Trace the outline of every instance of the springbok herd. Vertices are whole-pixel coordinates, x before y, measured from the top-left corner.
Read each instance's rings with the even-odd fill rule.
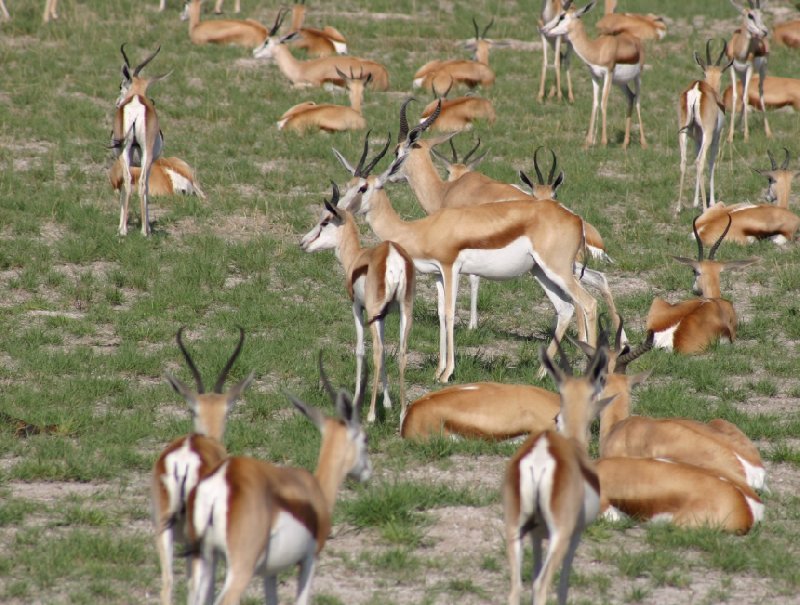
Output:
[[[800,47],[800,20],[766,26],[757,0],[743,6],[732,0],[742,23],[724,39],[711,38],[694,58],[703,75],[670,98],[680,118],[675,126],[680,152],[675,215],[683,211],[688,139],[695,141],[695,177],[693,233],[697,258],[674,257],[694,271],[693,297],[674,304],[655,297],[639,344],[630,343],[605,273],[587,264],[610,263],[600,232],[555,198],[565,178],[554,150],[540,147],[533,152],[535,179],[520,171],[521,186],[497,181],[477,172],[481,139],[459,160],[453,136],[478,124],[490,127],[497,117],[491,101],[473,92],[447,99],[463,88],[488,90],[498,77],[489,63],[490,48],[503,46],[487,37],[494,21],[474,18],[473,60],[454,58],[430,61],[419,68],[406,89],[422,88],[435,96],[427,107],[412,105],[410,94],[398,108],[399,128],[374,151],[368,130],[357,162],[333,150],[349,177],[342,189],[333,181],[319,218],[299,242],[306,253],[332,249],[343,268],[357,336],[355,395],[333,388],[319,359],[321,379],[337,413],[332,418],[289,394],[292,404],[319,428],[322,438],[316,472],[228,454],[222,444],[228,410],[253,381],[254,373],[225,391],[225,381],[245,342],[245,331],[209,393],[178,329],[176,342],[195,381],[194,389],[169,374],[167,380],[193,412],[193,432],[170,443],[161,453],[152,471],[153,520],[162,575],[161,604],[173,601],[173,550],[182,543],[190,558],[188,603],[238,603],[254,574],[263,576],[266,603],[278,604],[278,573],[298,567],[297,604],[310,603],[315,566],[330,532],[337,491],[347,476],[365,482],[373,472],[360,415],[367,388],[364,329],[371,331],[374,367],[367,423],[374,423],[379,392],[384,407],[392,406],[385,364],[384,317],[399,309],[399,432],[404,439],[426,440],[433,436],[489,440],[524,439],[501,481],[510,582],[509,604],[520,603],[523,542],[530,535],[534,553],[532,601],[542,605],[559,568],[558,601],[566,604],[571,565],[585,527],[598,517],[664,521],[683,527],[709,526],[742,535],[763,519],[764,507],[756,490],[766,490],[766,471],[757,448],[737,426],[720,418],[709,422],[631,415],[631,391],[651,373],[628,374],[628,366],[655,346],[684,355],[702,353],[719,340],[734,342],[737,328],[736,303],[722,297],[720,272],[745,269],[758,259],[722,262],[714,259],[723,242],[746,244],[769,237],[779,246],[793,245],[800,219],[789,207],[793,171],[789,149],[769,158],[767,202],[726,205],[717,200],[715,170],[723,131],[732,142],[739,118],[747,141],[751,106],[761,111],[766,137],[772,137],[765,108],[789,105],[800,110],[800,80],[767,76],[770,39],[791,49]],[[476,328],[479,278],[503,280],[532,273],[557,314],[552,341],[540,350],[541,375],[550,374],[558,392],[532,386],[487,382],[447,386],[408,403],[404,385],[417,275],[434,275],[439,323],[439,360],[434,379],[446,384],[455,372],[455,311],[459,276],[469,274],[471,289],[469,329]],[[346,88],[350,106],[300,102],[281,115],[276,128],[304,133],[368,129],[362,98],[390,90],[389,71],[379,62],[349,55],[346,36],[333,27],[305,27],[306,4],[280,11],[269,28],[251,19],[203,18],[203,0],[188,0],[183,12],[192,44],[232,44],[252,49],[253,57],[273,62],[301,97],[305,87]],[[579,58],[591,73],[593,102],[584,145],[608,144],[606,117],[612,83],[621,89],[627,101],[623,148],[631,145],[633,109],[637,115],[639,145],[646,147],[641,90],[646,47],[667,35],[666,23],[658,16],[615,12],[617,0],[608,0],[593,37],[581,20],[596,2],[578,8],[568,0],[543,0],[539,17],[542,55],[538,100],[562,100],[562,74],[566,80],[566,100],[575,98],[570,68]],[[150,233],[149,195],[193,194],[206,198],[187,162],[162,156],[165,137],[148,87],[170,74],[145,78],[142,70],[157,59],[158,48],[135,66],[128,60],[131,45],[122,44],[122,82],[114,111],[111,147],[117,157],[108,176],[120,199],[119,236],[127,235],[130,198],[137,188],[142,235]],[[387,185],[406,181],[428,216],[407,221],[392,208]],[[584,372],[577,376],[562,347],[566,339],[587,358]],[[357,216],[362,216],[381,243],[367,248],[361,245]],[[589,457],[589,427],[599,415],[599,460]],[[226,563],[224,584],[215,599],[214,572],[220,554]],[[55,1],[48,0],[43,19],[55,17]],[[597,294],[603,297],[608,316],[598,313]],[[577,339],[566,334],[574,314]],[[722,93],[724,72],[730,73],[731,86]],[[546,96],[548,72],[556,79]],[[434,158],[448,169],[443,179]],[[420,113],[415,122],[408,115],[416,106]]]

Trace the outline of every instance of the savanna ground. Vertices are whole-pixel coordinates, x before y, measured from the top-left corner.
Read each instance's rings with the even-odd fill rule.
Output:
[[[10,0],[13,21],[0,25],[0,411],[39,425],[58,425],[55,433],[19,439],[11,426],[0,427],[0,597],[3,603],[155,603],[160,583],[149,517],[148,472],[160,447],[191,428],[188,410],[162,379],[165,370],[191,380],[173,340],[180,325],[207,381],[219,371],[235,342],[237,325],[246,328],[247,340],[231,381],[255,370],[255,383],[230,416],[226,444],[230,452],[313,468],[319,443],[314,427],[288,409],[284,388],[319,406],[329,405],[317,382],[316,357],[321,349],[333,379],[352,388],[354,333],[340,268],[331,254],[305,255],[296,244],[316,219],[331,177],[342,183],[347,176],[329,151],[332,145],[355,160],[363,143],[361,133],[298,137],[277,131],[275,121],[286,108],[304,99],[344,99],[322,90],[292,90],[275,67],[252,59],[247,50],[191,46],[175,0],[159,15],[156,0],[61,1],[59,22],[40,25],[40,0]],[[490,36],[517,42],[491,54],[498,84],[484,93],[495,102],[499,120],[456,139],[463,150],[478,136],[491,151],[481,170],[512,183],[519,168],[529,171],[537,145],[554,147],[567,177],[559,198],[602,230],[615,264],[605,266],[630,335],[638,343],[649,303],[656,294],[675,301],[687,296],[691,274],[670,255],[694,255],[690,210],[673,217],[678,181],[676,96],[699,72],[690,55],[711,36],[727,36],[738,20],[728,0],[626,1],[621,9],[664,14],[670,30],[665,40],[648,46],[642,106],[650,148],[621,150],[623,116],[620,91],[611,90],[609,147],[581,150],[591,102],[586,68],[574,62],[576,104],[534,101],[540,62],[536,24],[539,1],[448,2],[322,0],[309,4],[309,25],[333,24],[348,36],[351,53],[381,60],[390,68],[391,93],[368,93],[364,112],[376,135],[397,128],[397,113],[417,66],[434,57],[467,55],[460,43],[473,34],[472,15],[482,24],[495,17]],[[575,561],[570,598],[574,603],[793,603],[800,583],[800,413],[800,324],[798,248],[764,242],[745,248],[724,244],[719,255],[724,260],[756,256],[760,263],[724,278],[723,293],[734,300],[740,317],[738,341],[690,359],[653,351],[633,371],[654,370],[635,398],[639,413],[730,419],[759,444],[769,471],[765,521],[746,537],[657,526],[594,524],[586,533]],[[369,484],[342,489],[334,531],[317,569],[315,604],[504,603],[508,583],[498,485],[514,445],[437,441],[425,445],[404,443],[397,436],[397,407],[368,431],[376,473]],[[179,155],[195,167],[209,198],[161,198],[152,202],[153,237],[117,237],[118,204],[106,178],[112,110],[118,89],[122,41],[135,62],[161,43],[162,51],[144,73],[173,73],[152,88],[166,140],[165,155]],[[532,279],[483,284],[478,331],[465,330],[465,295],[460,302],[455,381],[536,382],[537,351],[551,326],[553,311]],[[766,149],[798,151],[798,116],[788,110],[770,113],[775,140],[764,138],[761,117],[753,113],[751,143],[724,147],[717,175],[719,196],[728,203],[760,199],[767,182],[749,169],[768,166]],[[430,277],[420,277],[407,378],[412,399],[434,388],[438,327]],[[797,75],[798,55],[777,47],[770,58],[770,74]],[[394,185],[388,192],[405,217],[422,216],[406,185]],[[243,14],[271,24],[278,6],[243,0]],[[794,14],[789,2],[774,0],[764,10],[768,25]],[[280,590],[287,602],[295,587],[288,575]],[[247,602],[262,598],[254,581]],[[186,598],[180,572],[177,600]],[[386,331],[394,341],[396,319]]]

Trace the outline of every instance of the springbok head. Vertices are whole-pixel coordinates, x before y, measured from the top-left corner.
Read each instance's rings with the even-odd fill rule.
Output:
[[[122,74],[118,98],[116,102],[116,107],[122,106],[128,97],[133,94],[138,94],[145,95],[148,87],[152,83],[163,79],[169,76],[171,72],[166,73],[149,79],[138,77],[141,71],[160,51],[160,45],[138,65],[134,68],[132,68],[128,57],[124,49],[126,44],[121,44],[120,51],[124,59],[124,63],[121,70]]]
[[[473,148],[469,150],[459,163],[457,152],[452,138],[448,139],[451,150],[452,159],[448,159],[434,148],[431,148],[431,153],[443,163],[448,173],[448,181],[455,181],[466,173],[473,171],[488,153],[488,149],[477,155],[470,162],[470,159],[482,143],[479,137]]]
[[[539,146],[534,153],[534,169],[538,180],[535,184],[524,171],[520,170],[519,175],[520,180],[532,190],[532,195],[536,200],[551,199],[555,200],[557,197],[557,189],[563,184],[564,178],[564,172],[560,170],[558,176],[554,178],[557,168],[557,157],[553,150],[549,149],[552,159],[551,167],[547,179],[545,180],[541,171],[538,160],[538,153],[545,147]]]
[[[727,42],[722,39],[722,48],[716,60],[712,64],[711,51],[711,46],[714,40],[709,38],[706,42],[706,57],[705,62],[695,50],[694,54],[694,58],[696,62],[704,72],[706,82],[717,91],[719,91],[722,74],[733,64],[732,59],[723,66],[723,59],[727,53]]]
[[[337,208],[340,197],[339,189],[335,182],[331,180],[332,188],[332,195],[330,200],[324,200],[324,208],[320,220],[301,240],[300,245],[305,252],[312,252],[337,248],[341,240],[341,228],[344,224],[344,210]]]
[[[594,7],[596,0],[594,0],[582,8],[577,9],[572,6],[572,0],[567,0],[563,3],[561,12],[554,17],[550,21],[540,28],[540,33],[549,38],[559,36],[567,35],[570,30],[579,19]]]
[[[299,33],[295,31],[281,37],[277,35],[285,17],[290,12],[286,9],[280,9],[272,26],[268,32],[267,37],[261,45],[253,49],[253,58],[273,60],[275,54],[275,50],[278,46],[298,37]]]
[[[763,22],[761,14],[761,0],[748,0],[748,7],[738,3],[734,0],[730,0],[735,9],[742,14],[744,24],[747,30],[753,37],[760,38],[765,38],[768,34],[768,30]]]
[[[788,207],[788,204],[793,178],[800,175],[800,171],[789,170],[790,154],[787,148],[784,148],[784,158],[782,163],[779,167],[771,150],[766,151],[772,167],[768,170],[752,169],[758,174],[767,178],[769,182],[765,196],[768,202],[773,203],[777,202],[779,206]]]

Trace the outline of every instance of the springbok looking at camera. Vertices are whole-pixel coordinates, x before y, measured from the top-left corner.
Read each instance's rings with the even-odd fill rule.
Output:
[[[545,93],[546,75],[548,64],[548,45],[554,52],[553,67],[555,74],[555,85],[550,88],[549,97],[557,96],[558,101],[562,100],[561,79],[561,67],[563,63],[566,74],[568,97],[569,103],[574,101],[570,69],[570,56],[572,52],[572,48],[568,40],[562,35],[558,36],[546,35],[540,28],[562,12],[564,5],[568,5],[572,1],[563,2],[559,0],[542,0],[542,7],[539,20],[540,32],[543,53],[538,100],[543,101]]]
[[[195,195],[204,200],[206,196],[199,186],[193,168],[181,159],[176,157],[160,157],[153,162],[149,182],[149,193],[153,196],[161,196],[181,194]],[[114,191],[120,191],[123,185],[122,166],[122,161],[120,157],[112,166],[109,172],[109,179]],[[137,186],[141,173],[141,167],[130,167],[131,175],[131,186]]]
[[[599,347],[595,355],[589,362],[583,377],[574,377],[562,354],[560,368],[542,348],[540,352],[541,362],[556,382],[560,395],[560,409],[557,422],[559,432],[549,430],[530,436],[509,462],[502,488],[504,506],[505,532],[512,587],[508,599],[509,605],[519,605],[522,590],[521,575],[523,541],[528,533],[532,536],[534,561],[533,604],[544,605],[547,601],[547,593],[556,569],[561,565],[558,598],[560,605],[566,604],[572,560],[585,527],[597,517],[600,501],[600,485],[594,466],[587,453],[588,429],[593,419],[609,400],[598,400],[606,382],[608,356],[606,347]],[[542,565],[542,540],[549,539],[546,557]]]
[[[430,127],[432,131],[455,132],[472,129],[474,120],[485,119],[490,125],[496,121],[496,114],[491,101],[471,93],[464,96],[449,100],[445,98],[452,88],[452,79],[450,86],[440,95],[432,85],[434,98],[424,109],[420,118],[421,122],[425,120],[440,106],[440,114]]]
[[[715,254],[730,228],[731,220],[728,220],[728,226],[709,251],[708,258],[704,259],[703,243],[697,230],[698,216],[693,220],[693,229],[698,247],[698,260],[694,260],[682,257],[673,257],[678,261],[692,267],[695,275],[693,290],[700,297],[673,304],[659,298],[654,298],[646,319],[647,329],[654,332],[656,347],[674,351],[683,354],[696,354],[702,352],[715,341],[722,339],[733,342],[736,335],[737,318],[733,305],[727,300],[721,298],[720,281],[720,273],[724,270],[734,270],[746,267],[754,263],[755,259],[738,261],[720,262],[714,260]]]
[[[160,46],[132,71],[123,44],[120,49],[125,62],[122,68],[123,80],[120,97],[117,103],[112,135],[112,146],[121,159],[122,169],[122,187],[120,191],[120,219],[118,231],[121,236],[127,235],[127,218],[132,189],[131,167],[139,164],[141,171],[137,188],[141,206],[141,233],[146,236],[150,234],[150,226],[148,212],[149,183],[152,164],[161,155],[163,140],[154,104],[147,96],[148,89],[151,84],[167,77],[169,73],[152,78],[139,77],[140,71],[160,52]]]
[[[352,214],[345,210],[336,208],[339,198],[339,189],[334,183],[332,199],[325,202],[325,209],[320,220],[301,240],[301,248],[307,252],[332,249],[345,270],[347,291],[351,300],[357,335],[356,354],[356,384],[360,385],[365,350],[364,339],[364,326],[369,325],[372,335],[374,375],[370,405],[367,421],[372,424],[376,418],[375,410],[379,378],[382,384],[383,404],[386,409],[391,407],[385,364],[384,327],[385,318],[392,306],[399,307],[400,327],[398,358],[400,389],[401,417],[406,414],[405,371],[407,361],[407,342],[413,319],[413,300],[415,288],[415,272],[412,260],[402,247],[393,242],[386,241],[370,248],[361,248],[359,231]],[[360,164],[353,170],[353,174],[369,173],[373,165],[363,166],[368,149],[365,147]],[[356,398],[360,397],[360,391],[356,391]]]
[[[766,74],[769,50],[766,38],[768,30],[763,23],[760,10],[760,0],[748,0],[749,9],[731,0],[731,4],[741,13],[743,23],[733,34],[727,48],[728,57],[733,61],[733,67],[731,71],[732,89],[731,119],[728,137],[728,143],[733,142],[738,95],[737,78],[741,77],[744,81],[742,98],[748,99],[752,76],[754,70],[758,72],[759,107],[764,114],[765,133],[768,138],[772,136],[765,111],[763,86]],[[742,110],[742,118],[745,142],[749,139],[748,116],[748,103],[744,103]]]
[[[364,91],[366,87],[372,80],[371,74],[364,75],[362,71],[358,76],[354,75],[351,68],[349,76],[337,69],[337,73],[344,81],[348,90],[351,107],[331,104],[317,104],[313,102],[307,102],[296,105],[283,114],[277,124],[279,129],[293,130],[299,132],[310,130],[320,130],[328,132],[365,129],[367,125],[366,121],[361,112]]]
[[[544,289],[557,314],[556,339],[562,338],[578,306],[578,333],[595,342],[597,302],[583,287],[573,273],[575,258],[583,242],[582,219],[555,202],[546,200],[534,204],[528,199],[487,204],[463,208],[445,208],[420,220],[405,222],[394,210],[383,188],[390,178],[398,178],[399,169],[427,125],[421,124],[410,131],[397,150],[397,157],[385,172],[376,177],[363,173],[351,179],[339,206],[365,216],[378,238],[399,243],[414,260],[417,271],[436,274],[440,335],[440,359],[435,378],[446,383],[454,372],[454,323],[458,276],[463,273],[497,279],[509,279],[530,272]],[[389,139],[382,153],[388,149]],[[555,339],[550,348],[556,348]]]
[[[291,45],[295,48],[304,49],[308,55],[320,57],[335,54],[347,54],[347,46],[345,37],[335,28],[331,26],[325,26],[322,30],[303,27],[306,11],[305,0],[301,0],[293,5],[290,28],[290,32],[298,32],[299,37],[292,41]]]
[[[177,333],[176,340],[195,381],[196,392],[170,374],[166,374],[166,378],[175,391],[185,399],[193,415],[194,432],[173,441],[162,451],[153,468],[151,482],[151,495],[153,519],[162,578],[161,605],[168,605],[172,603],[173,580],[173,549],[175,542],[185,542],[184,529],[187,498],[194,485],[228,455],[222,442],[225,430],[227,415],[234,403],[249,386],[253,378],[253,373],[224,393],[222,389],[228,374],[241,351],[244,339],[244,331],[240,328],[239,342],[220,374],[211,393],[206,393],[201,376],[182,340],[183,327]]]
[[[200,21],[201,6],[205,0],[187,0],[181,19],[190,21],[188,28],[190,40],[195,44],[229,44],[249,48],[256,48],[264,42],[268,35],[268,29],[260,23],[251,19],[238,20],[222,19]]]
[[[486,34],[493,23],[494,19],[481,31],[474,17],[473,22],[475,30],[475,40],[474,44],[470,42],[467,46],[475,50],[474,60],[457,59],[451,60],[434,60],[427,63],[418,69],[414,76],[412,84],[413,88],[422,87],[431,92],[435,86],[440,91],[453,84],[462,84],[472,88],[480,85],[485,88],[490,87],[494,84],[495,78],[494,72],[489,65],[489,52],[491,47],[498,44],[486,38]]]
[[[368,455],[366,437],[359,419],[361,399],[353,403],[343,390],[336,394],[322,371],[323,383],[334,401],[337,417],[327,417],[318,409],[288,395],[294,406],[318,428],[322,436],[317,466],[313,475],[303,468],[279,466],[251,458],[231,457],[221,463],[195,487],[189,496],[187,511],[187,527],[192,546],[192,582],[189,604],[201,605],[214,579],[212,561],[215,552],[223,552],[227,562],[224,586],[215,603],[225,605],[238,603],[252,576],[257,572],[263,577],[266,604],[278,604],[278,573],[295,566],[299,568],[296,605],[306,605],[311,602],[311,586],[318,557],[331,531],[333,510],[338,489],[347,476],[362,482],[370,478],[372,470]]]
[[[626,33],[634,36],[642,40],[662,40],[666,34],[666,27],[663,18],[652,14],[618,13],[614,12],[617,6],[617,0],[605,0],[605,13],[596,24],[596,29],[600,34],[615,35]]]
[[[720,138],[724,123],[724,111],[719,97],[721,78],[724,71],[730,67],[731,62],[723,67],[721,63],[728,46],[723,40],[723,47],[715,63],[711,62],[711,39],[706,41],[706,58],[705,63],[695,51],[694,58],[704,73],[704,80],[695,80],[681,94],[679,100],[679,114],[680,176],[679,197],[675,213],[680,211],[682,206],[687,154],[686,148],[689,137],[694,141],[696,148],[695,160],[696,182],[693,207],[698,207],[701,202],[704,209],[715,204],[715,170]],[[706,193],[703,170],[707,160],[708,165],[710,198],[706,199]]]
[[[594,0],[580,10],[567,6],[540,30],[546,36],[566,36],[577,54],[590,70],[593,88],[593,101],[590,122],[585,141],[586,146],[594,145],[596,141],[595,123],[598,107],[600,107],[602,124],[600,143],[605,146],[607,141],[606,118],[609,92],[612,83],[620,87],[627,100],[626,124],[623,148],[629,146],[632,115],[632,111],[635,104],[639,125],[641,146],[646,148],[646,140],[641,118],[640,99],[641,74],[644,63],[644,50],[640,39],[627,33],[622,33],[614,36],[602,35],[595,39],[589,38],[580,18],[594,6]],[[600,101],[601,84],[602,82],[602,101]]]

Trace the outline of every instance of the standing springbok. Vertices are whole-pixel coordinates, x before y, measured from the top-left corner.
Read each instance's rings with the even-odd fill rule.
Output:
[[[599,347],[596,354],[590,361],[583,376],[576,378],[562,356],[562,367],[557,366],[542,347],[539,359],[557,384],[560,394],[560,409],[557,422],[559,432],[549,430],[530,436],[509,462],[502,488],[503,493],[506,543],[511,579],[511,588],[508,599],[509,605],[519,605],[522,590],[521,575],[523,541],[528,534],[532,536],[534,561],[533,605],[545,605],[549,586],[557,568],[561,565],[558,595],[560,605],[566,604],[572,560],[585,527],[597,517],[600,503],[600,485],[594,466],[587,453],[588,429],[593,419],[609,400],[597,400],[606,382],[607,348]],[[542,565],[542,540],[549,539],[546,557]]]
[[[563,2],[559,0],[542,0],[542,7],[539,20],[540,34],[543,55],[539,90],[537,98],[540,102],[544,100],[546,77],[548,62],[547,55],[549,46],[554,52],[553,66],[555,73],[555,85],[551,88],[548,97],[556,96],[560,102],[562,98],[561,81],[561,67],[563,63],[566,73],[568,97],[569,102],[574,102],[570,68],[570,57],[573,49],[565,36],[558,36],[546,35],[540,28],[562,12],[564,5],[568,5],[572,1]]]
[[[293,5],[290,32],[298,32],[299,37],[292,41],[291,45],[295,48],[304,49],[308,55],[319,57],[335,54],[347,54],[347,46],[345,37],[335,28],[331,26],[325,26],[322,30],[303,27],[306,11],[305,0],[301,0]]]
[[[703,244],[697,229],[698,216],[694,218],[693,229],[698,247],[698,261],[682,257],[673,257],[678,261],[692,267],[695,275],[693,290],[700,297],[672,304],[658,297],[653,300],[647,316],[647,330],[654,332],[656,347],[662,348],[684,354],[695,354],[703,352],[709,345],[721,338],[731,342],[735,339],[737,319],[733,305],[727,300],[721,298],[720,281],[720,273],[724,270],[734,270],[746,267],[754,263],[757,259],[723,262],[714,261],[715,254],[730,228],[731,220],[728,220],[728,226],[711,248],[708,254],[708,259],[704,260]]]
[[[149,188],[150,195],[157,196],[174,195],[178,194],[195,195],[202,199],[206,199],[206,195],[199,186],[193,168],[181,159],[176,157],[160,157],[153,162],[150,175]],[[119,192],[123,185],[122,161],[120,157],[112,166],[109,172],[109,180],[114,190]],[[137,186],[141,173],[141,168],[132,166],[130,170],[131,178],[131,186]]]
[[[647,146],[641,117],[640,98],[641,73],[644,65],[644,51],[641,39],[626,33],[612,36],[602,35],[595,39],[589,39],[582,21],[581,17],[593,7],[596,2],[592,1],[580,10],[573,8],[569,5],[539,30],[546,36],[566,36],[577,54],[587,66],[591,74],[593,89],[593,101],[590,121],[585,142],[586,146],[594,145],[596,140],[595,123],[598,106],[601,108],[602,122],[600,143],[605,146],[607,142],[606,117],[609,93],[612,82],[621,88],[627,99],[626,123],[623,149],[629,145],[632,116],[632,111],[635,104],[640,130],[640,143],[643,148]],[[599,100],[602,81],[602,104]],[[633,91],[628,85],[633,83]]]
[[[296,605],[306,605],[311,602],[311,586],[318,556],[330,534],[333,510],[339,487],[347,476],[363,482],[370,478],[372,467],[368,456],[366,437],[359,419],[360,398],[354,404],[343,390],[335,394],[323,371],[322,379],[334,402],[337,417],[326,417],[320,410],[288,395],[294,406],[318,428],[322,436],[317,467],[313,475],[303,468],[278,466],[248,457],[231,457],[221,463],[191,491],[187,507],[187,528],[192,545],[192,585],[188,602],[193,605],[201,605],[213,582],[213,554],[220,551],[225,555],[227,567],[224,585],[215,602],[219,605],[231,605],[238,603],[252,576],[258,572],[263,578],[266,604],[278,605],[278,573],[295,566],[299,568]]]
[[[268,35],[268,29],[260,23],[252,19],[237,20],[227,19],[220,19],[204,21],[200,21],[201,6],[205,0],[187,0],[180,19],[189,21],[188,28],[190,40],[195,44],[229,44],[249,48],[255,48],[261,45],[266,39]]]
[[[765,133],[768,138],[772,136],[765,111],[763,87],[766,74],[769,49],[766,39],[768,31],[762,20],[760,9],[760,0],[748,0],[749,9],[731,0],[731,4],[742,14],[742,25],[734,32],[728,45],[728,56],[734,63],[731,71],[732,89],[731,119],[727,142],[732,143],[734,134],[738,93],[737,78],[741,76],[744,82],[742,97],[749,100],[749,93],[753,71],[758,71],[759,106],[764,114]],[[748,103],[743,103],[742,116],[745,142],[749,139],[748,116]]]
[[[310,130],[319,130],[330,132],[365,129],[367,125],[361,109],[365,87],[372,81],[372,75],[368,73],[364,75],[363,70],[358,76],[354,75],[351,68],[349,76],[337,69],[337,73],[344,81],[348,90],[350,102],[350,107],[331,104],[319,104],[309,101],[294,106],[282,115],[277,124],[279,129],[293,130],[300,133]]]
[[[401,417],[405,415],[406,407],[405,384],[405,370],[407,362],[407,342],[413,320],[413,300],[415,288],[415,271],[412,259],[400,245],[387,241],[370,248],[361,248],[358,226],[350,212],[335,208],[339,200],[339,191],[334,182],[332,200],[325,200],[325,209],[320,220],[301,240],[301,248],[307,252],[334,249],[337,258],[345,270],[347,291],[351,300],[356,329],[356,384],[360,385],[365,350],[364,327],[369,324],[372,336],[374,376],[367,422],[372,423],[376,418],[375,410],[379,379],[382,385],[384,408],[391,408],[391,402],[385,365],[384,329],[386,316],[392,306],[398,306],[400,318],[398,361],[400,389]],[[366,146],[360,164],[353,170],[353,174],[369,173],[373,166],[363,166],[367,151]],[[361,395],[357,389],[356,399]]]
[[[52,19],[58,19],[57,8],[57,4],[58,0],[45,0],[45,6],[43,14],[43,23],[47,23]],[[5,21],[10,20],[10,15],[5,5],[5,0],[0,0],[0,21]]]
[[[615,35],[626,33],[634,36],[642,40],[662,40],[666,34],[666,25],[663,18],[652,14],[616,13],[617,0],[605,0],[605,13],[596,24],[596,29],[600,34]]]
[[[173,548],[176,541],[180,543],[187,541],[184,534],[187,497],[194,486],[227,456],[222,440],[225,430],[227,415],[234,403],[250,385],[254,376],[252,372],[224,394],[222,390],[228,374],[241,351],[244,339],[244,331],[240,328],[239,342],[220,374],[211,393],[206,393],[201,376],[182,340],[183,327],[176,334],[176,341],[194,378],[197,390],[194,391],[169,373],[165,377],[175,391],[185,399],[192,413],[194,432],[173,441],[163,450],[154,465],[151,478],[151,492],[152,514],[162,578],[161,605],[170,605],[172,601],[173,583]]]
[[[679,104],[680,185],[676,214],[682,207],[687,155],[686,147],[689,137],[694,141],[696,148],[695,158],[696,182],[693,207],[698,207],[702,201],[703,209],[715,205],[715,170],[720,138],[724,123],[724,111],[719,97],[722,74],[732,65],[729,63],[723,67],[721,63],[728,46],[723,40],[723,47],[715,63],[711,64],[711,38],[706,43],[706,62],[695,52],[693,57],[704,73],[704,80],[695,80],[680,95]],[[706,193],[703,170],[707,160],[708,165],[710,198],[706,199]]]
[[[468,43],[468,48],[475,48],[474,60],[457,59],[449,60],[433,60],[420,67],[415,74],[412,83],[413,88],[422,87],[430,91],[435,87],[441,90],[454,83],[465,85],[472,88],[480,85],[485,88],[493,86],[495,79],[495,75],[489,64],[489,52],[491,47],[498,44],[486,38],[486,34],[493,23],[494,19],[481,31],[474,17],[473,22],[475,30],[475,43]]]
[[[112,135],[112,146],[122,161],[122,187],[120,191],[120,219],[118,231],[121,236],[127,235],[128,210],[132,189],[131,167],[138,164],[141,168],[141,175],[138,180],[138,191],[141,207],[140,217],[142,234],[147,237],[150,233],[148,210],[149,183],[152,164],[161,155],[163,140],[154,104],[146,95],[150,84],[168,77],[169,73],[151,78],[139,78],[139,72],[160,52],[160,46],[132,71],[123,44],[120,49],[125,62],[122,68],[123,80],[120,97],[117,103]]]
[[[440,357],[435,379],[446,383],[454,371],[454,323],[458,276],[463,273],[495,279],[507,279],[531,272],[555,308],[557,316],[555,338],[549,348],[556,349],[556,339],[562,338],[578,306],[578,335],[586,334],[592,344],[596,337],[597,303],[573,274],[575,259],[583,242],[582,219],[555,202],[546,200],[533,204],[528,200],[493,203],[464,208],[445,208],[420,220],[405,222],[394,210],[383,188],[390,178],[398,178],[399,169],[426,125],[422,124],[409,132],[405,140],[397,149],[397,157],[385,172],[376,177],[363,174],[352,178],[339,206],[365,216],[378,238],[397,242],[410,254],[418,271],[436,275],[440,335]]]

